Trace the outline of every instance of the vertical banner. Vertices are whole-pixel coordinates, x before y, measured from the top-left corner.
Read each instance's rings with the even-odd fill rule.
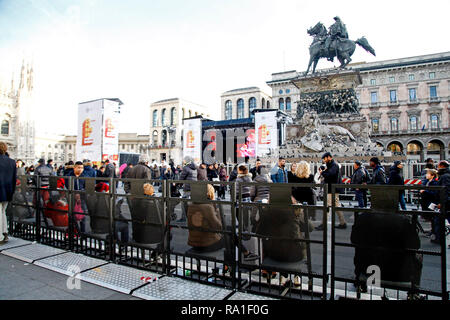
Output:
[[[102,160],[104,161],[108,159],[111,161],[119,161],[119,143],[118,139],[119,131],[119,124],[118,109],[119,103],[115,101],[107,100],[103,100],[103,127],[102,134],[103,134],[102,141]]]
[[[196,163],[198,163],[201,161],[202,139],[202,128],[201,119],[193,119],[189,120],[184,120],[183,145],[183,158],[189,156],[193,158]]]
[[[102,154],[102,100],[92,101],[93,102],[80,103],[78,107],[78,120],[77,125],[78,129],[76,155],[76,160],[80,161],[84,159],[88,159],[92,161],[100,161]]]
[[[277,110],[272,112],[257,112],[255,115],[255,124],[256,146],[256,156],[261,157],[272,154],[277,150],[278,146],[277,114]]]

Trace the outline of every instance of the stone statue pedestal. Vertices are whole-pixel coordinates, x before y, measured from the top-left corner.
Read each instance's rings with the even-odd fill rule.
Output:
[[[373,156],[381,156],[383,151],[382,147],[377,147],[375,143],[371,142],[369,135],[370,129],[367,119],[359,113],[359,103],[354,89],[362,83],[359,72],[351,70],[331,70],[309,75],[300,76],[291,82],[300,90],[300,98],[297,102],[297,114],[294,124],[286,126],[286,145],[280,148],[280,155],[292,161],[305,160],[309,161],[320,160],[323,152],[330,152],[338,159],[352,161],[357,159],[364,160]]]

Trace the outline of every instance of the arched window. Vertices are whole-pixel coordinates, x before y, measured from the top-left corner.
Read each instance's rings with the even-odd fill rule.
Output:
[[[420,155],[422,150],[423,149],[421,144],[419,142],[415,141],[411,142],[407,145],[407,154],[410,155]]]
[[[394,154],[398,154],[402,153],[402,149],[403,149],[401,145],[400,144],[396,142],[393,142],[389,144],[387,148],[387,151],[390,151],[394,153]]]
[[[286,99],[286,111],[291,111],[291,98],[289,97],[287,98]]]
[[[243,99],[239,99],[237,102],[237,118],[240,119],[244,118],[244,101]]]
[[[226,100],[225,107],[225,120],[231,120],[232,118],[232,103],[229,99],[227,102]]]
[[[271,101],[267,100],[267,109],[270,109],[270,102]]]
[[[192,112],[190,109],[188,113],[189,114],[189,118],[193,117],[192,116]]]
[[[166,110],[167,109],[163,109],[161,113],[161,125],[164,126],[165,126]]]
[[[153,113],[153,122],[152,120],[153,127],[156,127],[158,123],[157,112],[157,110],[154,110]]]
[[[398,119],[396,117],[392,117],[390,122],[391,124],[391,131],[398,131]]]
[[[158,144],[158,132],[155,130],[153,133],[153,146],[157,146]]]
[[[411,116],[410,119],[410,130],[414,130],[414,131],[418,129],[418,120],[417,116]]]
[[[280,110],[284,110],[284,100],[285,99],[281,98],[279,100],[279,108]]]
[[[427,146],[427,153],[430,154],[434,154],[439,155],[444,148],[444,146],[441,141],[435,140],[431,141],[430,141]]]
[[[257,107],[256,104],[256,98],[253,97],[249,99],[249,117],[253,117],[252,112]]]
[[[431,117],[431,129],[439,129],[439,116],[436,114],[432,114]]]
[[[174,125],[175,121],[176,113],[176,109],[174,106],[171,110],[170,119],[170,124],[171,126]]]
[[[3,120],[5,121],[2,121],[1,128],[1,134],[4,135],[9,135],[9,122],[7,120]]]
[[[263,97],[261,103],[261,108],[264,109],[265,107],[265,100]]]

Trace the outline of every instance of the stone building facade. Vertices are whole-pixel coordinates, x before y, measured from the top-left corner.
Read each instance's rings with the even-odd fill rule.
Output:
[[[251,87],[247,88],[243,88],[231,90],[226,92],[221,95],[221,119],[226,120],[249,118],[251,117],[251,111],[255,109],[266,109],[271,108],[271,96],[267,94],[257,87]]]
[[[32,161],[34,156],[34,143],[35,129],[34,120],[31,113],[32,109],[33,78],[34,76],[33,67],[24,63],[23,61],[20,73],[19,80],[17,87],[14,82],[14,75],[9,83],[0,83],[0,123],[1,127],[0,136],[0,141],[5,142],[8,146],[8,152],[12,158],[19,158],[25,161]]]
[[[152,161],[160,162],[164,161],[168,162],[172,160],[177,164],[181,164],[183,152],[182,148],[183,130],[183,119],[198,116],[202,116],[205,118],[211,118],[210,110],[206,107],[180,98],[168,99],[155,102],[150,105],[150,120],[149,145],[149,154]]]
[[[355,63],[348,66],[361,72],[362,83],[356,90],[360,106],[360,113],[366,117],[371,131],[371,139],[386,150],[398,155],[402,154],[411,160],[421,161],[429,157],[437,160],[449,158],[450,131],[449,106],[450,80],[450,52],[367,63]],[[272,74],[272,80],[266,83],[272,88],[273,104],[279,108],[284,107],[280,100],[284,96],[279,93],[289,90],[292,94],[292,112],[296,112],[297,102],[300,97],[291,81],[301,74],[294,71]]]

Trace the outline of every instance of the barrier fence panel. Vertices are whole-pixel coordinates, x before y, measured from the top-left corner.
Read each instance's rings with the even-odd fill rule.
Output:
[[[161,273],[165,273],[166,267],[166,261],[165,256],[166,244],[165,240],[167,231],[165,204],[166,200],[164,191],[166,183],[158,180],[124,179],[115,179],[113,198],[113,213],[112,217],[114,257],[111,259],[118,263],[152,271]]]
[[[205,181],[166,181],[166,195],[167,221],[169,228],[167,239],[168,246],[167,257],[168,274],[208,284],[212,284],[224,287],[235,288],[235,282],[235,208],[233,183]],[[231,187],[231,194],[228,200],[216,199],[215,192],[219,193],[220,188]],[[185,191],[181,199],[178,191],[178,185],[184,185]]]
[[[375,300],[387,297],[395,299],[447,299],[446,230],[444,214],[429,209],[429,203],[441,203],[440,212],[446,212],[446,188],[415,185],[401,186],[333,185],[330,191],[327,185],[303,184],[245,183],[209,181],[188,181],[61,177],[20,176],[17,180],[17,188],[7,209],[9,232],[13,236],[173,277],[178,277],[203,283],[272,297],[292,299],[325,299],[346,298]],[[357,200],[354,189],[367,190],[367,207],[356,207],[350,202],[344,206],[338,200],[344,193]],[[422,207],[406,207],[405,211],[398,208],[400,192],[408,193],[417,198]],[[431,228],[437,236],[437,243],[431,242],[428,233]],[[311,195],[312,201],[295,200],[298,196]],[[341,225],[346,221],[347,227],[337,228],[336,214]]]
[[[37,190],[37,176],[26,176],[24,175],[17,178],[15,193],[13,195],[13,199],[8,205],[6,212],[9,220],[9,232],[12,236],[32,241],[36,241],[36,212]]]
[[[327,269],[327,211],[326,202],[322,205],[316,205],[313,201],[314,189],[319,188],[326,193],[326,185],[300,184],[248,183],[239,183],[237,192],[238,198],[238,280],[240,290],[273,296],[295,299],[326,299]],[[309,193],[311,197],[310,203],[299,203],[292,198],[293,190]],[[323,233],[313,230],[320,224],[324,226]],[[250,191],[250,199],[246,196]]]
[[[434,196],[434,202],[444,204],[440,211],[445,212],[446,193],[445,188],[437,187],[376,185],[332,185],[332,226],[336,221],[336,214],[343,212],[348,225],[352,226],[351,230],[343,230],[332,228],[331,239],[331,298],[345,298],[375,300],[382,299],[412,300],[417,299],[439,299],[448,300],[445,231],[445,215],[438,212],[427,210],[399,210],[400,195],[406,191],[418,193],[422,190]],[[344,188],[363,194],[365,189],[372,194],[371,200],[366,207],[360,206],[341,208],[336,200]],[[425,231],[433,228],[438,238],[437,243],[431,242]]]
[[[71,241],[71,250],[90,256],[106,260],[110,260],[112,255],[112,231],[111,227],[112,195],[112,189],[116,182],[109,178],[99,178],[71,177],[67,181],[70,187],[69,214],[69,238]]]

